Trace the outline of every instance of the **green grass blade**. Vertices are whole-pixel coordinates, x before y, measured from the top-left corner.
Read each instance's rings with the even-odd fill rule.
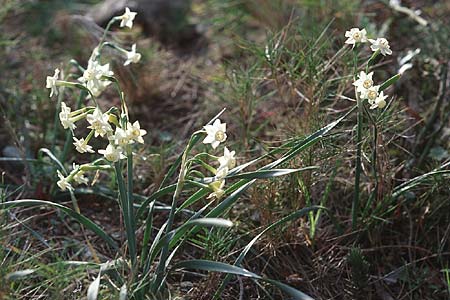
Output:
[[[264,234],[273,229],[290,221],[301,217],[309,213],[324,208],[319,206],[314,206],[312,207],[304,208],[297,211],[287,216],[268,226],[263,230],[248,243],[241,252],[234,264],[236,266],[240,266],[243,260],[248,253],[252,247]],[[215,294],[214,299],[217,299],[221,294],[231,278],[231,276],[227,275]]]
[[[317,169],[319,167],[312,166],[308,167],[295,169],[278,169],[264,170],[260,170],[252,172],[241,173],[235,175],[227,176],[227,178],[249,179],[266,179],[290,174],[309,170]]]
[[[151,252],[149,254],[149,261],[154,261],[154,260],[160,251],[164,251],[164,249],[171,249],[178,241],[180,239],[185,236],[185,234],[191,226],[212,227],[230,227],[234,224],[228,220],[217,218],[200,218],[196,219],[190,220],[182,225],[176,229],[171,231],[161,238],[159,238],[157,242],[154,242],[151,248]],[[154,282],[152,282],[151,287],[154,290],[158,290],[160,287],[163,281],[156,276]],[[168,263],[166,258],[164,262],[164,269],[166,269]],[[168,257],[174,255],[176,251],[173,251],[171,255],[168,255]],[[166,228],[167,222],[166,222],[162,228]],[[160,276],[166,276],[161,273]],[[160,265],[163,262],[159,262]]]
[[[209,189],[203,188],[199,190],[192,195],[178,207],[175,213],[177,214],[178,213],[187,207],[194,204],[196,202],[204,197],[210,192]]]
[[[213,272],[219,272],[237,275],[258,279],[261,279],[262,277],[258,275],[243,268],[224,263],[213,261],[197,259],[197,260],[182,261],[174,265],[173,269],[195,269]]]
[[[161,183],[159,189],[161,189],[170,179],[174,174],[180,165],[182,160],[183,152],[172,165],[169,170],[166,174]],[[192,147],[200,141],[202,135],[201,134],[197,134],[192,138],[191,143],[191,147]],[[214,117],[205,125],[211,125],[217,119],[221,116],[226,109],[224,108]]]
[[[401,76],[400,74],[396,74],[387,80],[382,84],[381,85],[379,89],[381,91],[385,90],[387,88],[392,85],[399,80]]]
[[[125,283],[121,288],[120,291],[119,296],[119,300],[126,300],[127,298],[127,287]]]
[[[153,224],[153,214],[155,203],[155,201],[154,201],[150,203],[149,212],[147,216],[147,218],[145,226],[144,235],[142,243],[141,260],[141,265],[144,265],[147,258],[149,241],[152,234]]]
[[[176,184],[172,184],[159,190],[151,195],[151,196],[144,200],[139,208],[136,213],[136,217],[137,219],[141,217],[142,215],[148,208],[149,203],[165,195],[175,192],[176,186]]]
[[[320,129],[306,138],[295,144],[290,151],[287,152],[284,156],[277,160],[267,165],[264,169],[272,169],[290,160],[296,156],[302,151],[313,145],[323,138],[325,135],[333,129],[353,111],[356,108],[354,107],[347,112],[344,116]]]
[[[59,160],[49,149],[45,148],[40,148],[38,152],[47,155],[51,160],[57,164],[59,168],[63,173],[64,175],[68,175],[67,174],[66,170],[63,165]]]
[[[269,279],[263,279],[263,280],[276,286],[281,290],[295,299],[300,300],[314,300],[313,298],[306,294],[290,286],[275,280]]]
[[[418,185],[424,180],[431,176],[442,174],[450,174],[450,170],[440,170],[436,171],[433,171],[416,177],[396,187],[393,192],[392,195],[393,199],[398,197],[405,192]]]
[[[176,245],[176,244],[181,238],[185,236],[185,234],[190,228],[194,226],[209,227],[230,227],[234,224],[230,221],[225,219],[219,218],[198,218],[196,219],[190,220],[186,222],[182,225],[176,229],[171,231],[158,241],[158,244],[154,248],[153,254],[152,252],[153,258],[164,246],[169,245],[169,248],[171,248]]]
[[[8,281],[20,280],[36,272],[36,269],[24,269],[26,270],[21,270],[9,273],[5,276],[5,279]]]
[[[162,247],[161,242],[160,244],[161,237],[162,237],[167,224],[164,224],[159,230],[153,241],[148,253],[147,257],[148,257],[144,267],[145,273],[147,273],[151,266],[159,251]]]
[[[264,234],[273,229],[288,222],[299,218],[304,216],[304,215],[317,210],[320,209],[324,209],[324,207],[316,206],[312,206],[310,207],[304,208],[297,211],[283,218],[272,224],[267,227],[251,240],[242,251],[236,260],[235,265],[240,265],[245,257],[248,253],[251,248],[256,242],[259,238],[261,238]]]
[[[276,286],[289,295],[295,299],[300,300],[312,300],[314,299],[305,294],[287,285],[274,280],[262,278],[262,277],[243,268],[228,264],[224,263],[206,260],[190,260],[188,261],[182,261],[176,264],[173,268],[195,269],[212,272],[217,272],[230,274],[243,276],[254,279],[261,280],[268,282]]]
[[[99,271],[99,273],[95,280],[90,284],[87,293],[87,300],[97,300],[99,288],[100,287],[101,271]]]
[[[42,200],[26,199],[21,200],[17,200],[0,203],[0,209],[9,209],[17,207],[38,206],[48,206],[53,207],[59,209],[83,225],[88,229],[92,230],[95,234],[101,238],[111,246],[114,250],[118,250],[118,247],[116,243],[106,232],[93,222],[89,219],[84,216],[65,206],[55,203],[47,201]]]
[[[198,225],[206,227],[232,227],[233,225],[234,224],[230,221],[225,219],[219,218],[201,218],[197,219],[191,220],[185,223],[182,227],[185,226],[191,226]]]
[[[124,221],[125,228],[129,253],[133,267],[135,264],[137,259],[136,240],[136,235],[134,225],[134,219],[132,211],[134,208],[129,206],[130,204],[128,200],[128,193],[125,184],[122,172],[122,164],[120,160],[119,162],[115,163],[115,168],[116,178],[119,189],[119,203],[121,204],[121,208]]]

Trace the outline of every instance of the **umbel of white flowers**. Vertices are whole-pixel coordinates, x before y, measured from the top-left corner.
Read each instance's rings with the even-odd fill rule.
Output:
[[[95,153],[93,147],[88,144],[92,137],[97,137],[106,138],[109,142],[106,149],[99,149],[97,152],[102,155],[107,162],[114,163],[120,160],[125,159],[128,147],[136,142],[142,144],[144,143],[143,136],[147,133],[146,130],[140,128],[139,120],[132,123],[128,122],[122,127],[115,121],[116,116],[107,112],[103,114],[99,108],[88,108],[88,112],[82,112],[86,109],[81,109],[77,111],[70,113],[70,109],[62,102],[62,111],[60,114],[60,120],[63,125],[69,123],[66,129],[72,129],[76,127],[74,122],[84,118],[91,125],[86,128],[92,129],[86,138],[81,138],[73,137],[75,149],[80,153]],[[57,183],[61,190],[69,190],[73,189],[70,183],[73,181],[80,184],[87,184],[88,180],[81,176],[84,174],[83,168],[75,168],[75,164],[73,171],[65,178],[62,173],[58,171],[59,180]],[[82,166],[88,166],[92,169],[96,169],[97,167],[87,164]],[[105,168],[102,164],[99,168]],[[112,129],[115,124],[115,131]]]
[[[104,112],[98,107],[87,107],[73,111],[65,103],[61,102],[60,120],[63,127],[72,131],[77,128],[76,123],[85,119],[90,131],[88,136],[79,138],[73,135],[73,144],[79,153],[96,153],[89,143],[92,138],[103,138],[108,140],[108,144],[105,149],[100,149],[96,151],[104,157],[105,165],[86,164],[79,166],[74,164],[73,169],[66,178],[58,169],[57,175],[59,179],[56,183],[61,190],[73,190],[72,183],[87,184],[89,180],[84,176],[86,171],[110,168],[110,164],[126,158],[131,150],[130,145],[134,143],[144,143],[143,137],[147,132],[140,128],[139,120],[132,123],[127,121],[119,122],[117,116],[109,110]],[[97,97],[104,91],[111,82],[108,78],[114,76],[109,63],[101,64],[99,60],[100,54],[103,44],[101,44],[93,50],[86,69],[78,80],[89,92],[89,97]],[[219,165],[217,169],[211,168],[214,172],[215,180],[208,185],[213,192],[207,197],[220,199],[224,194],[225,179],[229,172],[236,164],[235,151],[231,151],[225,146],[223,156],[217,158]],[[203,144],[210,144],[214,150],[227,139],[226,124],[217,119],[210,125],[204,126],[205,137]],[[59,78],[60,72],[57,68],[54,75],[47,77],[46,87],[50,89],[50,97],[59,93],[58,87],[63,86],[77,87],[77,83],[69,82]],[[138,63],[142,55],[136,52],[136,44],[133,44],[130,51],[114,46],[125,55],[124,66],[134,63]],[[132,28],[136,13],[126,8],[123,15],[112,19],[111,24],[115,21],[120,21],[120,27],[127,27]],[[128,121],[127,112],[122,112],[125,116]]]
[[[144,144],[143,136],[147,133],[146,130],[140,128],[139,120],[133,123],[129,122],[129,118],[125,110],[120,117],[121,122],[118,121],[118,117],[110,110],[103,112],[98,105],[85,107],[74,111],[64,102],[61,102],[61,109],[59,115],[60,122],[64,129],[69,129],[73,133],[77,127],[76,123],[85,120],[87,127],[90,131],[86,137],[78,137],[73,134],[73,144],[79,153],[95,153],[95,151],[89,143],[92,138],[102,138],[108,141],[106,148],[97,150],[98,153],[103,155],[105,164],[86,164],[79,166],[74,164],[73,169],[66,178],[59,170],[57,173],[59,179],[56,183],[61,190],[73,190],[72,183],[87,184],[88,180],[84,175],[86,171],[110,168],[110,164],[125,158],[131,150],[130,145],[136,143]],[[46,86],[50,91],[50,98],[54,95],[59,95],[59,86],[79,87],[81,83],[89,92],[89,97],[98,97],[111,82],[107,78],[115,75],[110,69],[109,63],[103,64],[99,63],[100,52],[103,46],[103,43],[94,49],[89,59],[87,67],[83,72],[82,76],[77,79],[79,83],[66,81],[59,78],[61,71],[56,68],[53,76],[48,76],[46,82]],[[120,21],[120,26],[132,28],[136,13],[132,12],[126,7],[125,12],[122,16],[113,18],[111,22]],[[125,65],[139,62],[141,55],[136,52],[136,44],[133,44],[131,51],[127,51],[117,46],[115,48],[121,50],[126,56]]]
[[[100,51],[103,47],[103,43],[95,48],[89,60],[86,68],[83,72],[82,76],[78,78],[78,81],[86,87],[94,97],[97,97],[112,83],[104,77],[109,77],[114,75],[108,63],[103,65],[97,60],[100,55]],[[53,76],[47,76],[46,83],[46,88],[50,89],[50,98],[54,95],[58,96],[58,86],[72,86],[75,84],[59,79],[60,70],[56,68]],[[136,52],[136,44],[133,44],[130,52],[117,45],[113,46],[125,55],[125,60],[124,65],[126,66],[132,63],[138,63],[141,58],[141,54]],[[135,17],[137,13],[135,12],[131,12],[127,6],[123,15],[113,18],[111,22],[120,21],[120,27],[125,27],[132,28]]]
[[[217,158],[219,166],[215,171],[215,181],[209,184],[209,186],[213,192],[207,198],[215,198],[220,199],[224,194],[225,178],[228,174],[230,170],[234,168],[236,165],[235,151],[230,151],[226,146],[224,149],[223,156]],[[216,119],[212,125],[208,125],[204,126],[204,132],[207,134],[203,141],[204,144],[211,144],[212,148],[215,149],[220,145],[218,144],[225,142],[227,138],[226,129],[226,123],[222,123],[220,119]]]
[[[353,83],[360,98],[364,100],[367,99],[371,109],[380,108],[385,108],[387,95],[384,95],[383,91],[380,91],[380,85],[374,85],[373,76],[374,72],[366,73],[362,71],[358,74],[358,78]],[[366,29],[352,28],[346,32],[344,36],[348,39],[344,42],[354,46],[358,43],[366,43],[368,40],[371,44],[370,48],[376,56],[379,52],[384,56],[393,54],[390,48],[389,43],[386,38],[368,39]]]
[[[348,39],[344,42],[347,44],[353,45],[353,47],[358,43],[366,43],[368,40],[371,44],[371,47],[370,47],[373,52],[379,51],[384,56],[393,54],[389,44],[386,38],[377,38],[376,40],[367,38],[367,34],[366,29],[352,28],[350,30],[346,31],[345,36]]]
[[[89,113],[82,113],[77,116],[78,111],[72,112],[76,115],[71,119],[76,119],[81,120],[80,116],[84,117],[91,126],[86,127],[92,129],[86,138],[81,138],[73,137],[75,149],[81,153],[95,153],[92,146],[88,144],[91,138],[99,136],[107,139],[109,143],[105,149],[101,149],[96,152],[103,155],[106,161],[113,163],[126,158],[126,153],[128,146],[136,142],[144,144],[143,136],[147,133],[146,130],[140,128],[139,120],[133,123],[127,122],[124,128],[115,123],[116,127],[115,133],[112,129],[112,125],[108,122],[115,119],[114,115],[108,113],[104,113],[97,107]],[[61,190],[69,190],[73,189],[70,182],[82,183],[87,184],[87,179],[83,178],[84,170],[81,168],[75,168],[74,164],[74,170],[65,178],[62,173],[58,171],[59,180],[57,183]],[[66,122],[71,122],[72,127],[67,128],[75,127],[74,123],[67,117],[67,111],[60,114],[61,123]],[[67,110],[67,106],[62,101],[62,106]],[[89,166],[89,164],[85,164],[84,166]],[[95,169],[95,167],[90,167]]]
[[[353,84],[356,88],[356,92],[359,93],[361,99],[367,99],[370,105],[370,109],[380,108],[384,108],[386,105],[386,101],[385,101],[388,96],[383,94],[383,91],[379,92],[380,85],[374,85],[372,78],[373,72],[367,74],[363,71],[361,71],[357,79]]]

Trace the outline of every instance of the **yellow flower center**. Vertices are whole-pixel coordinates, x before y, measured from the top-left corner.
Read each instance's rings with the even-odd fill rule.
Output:
[[[225,133],[223,131],[219,130],[215,133],[215,140],[220,142],[224,141],[225,137]]]
[[[371,100],[375,100],[378,94],[376,91],[372,90],[373,91],[369,91],[368,96],[369,99]]]
[[[361,38],[361,34],[359,32],[355,32],[353,35],[353,37],[355,40],[359,40]]]
[[[83,75],[84,75],[85,79],[89,81],[89,80],[93,80],[95,78],[95,74],[94,70],[89,69],[85,71]]]
[[[138,129],[133,129],[132,132],[133,137],[139,137],[140,135],[140,130]]]
[[[369,79],[366,79],[363,83],[364,88],[368,89],[369,88],[373,85],[373,81]]]

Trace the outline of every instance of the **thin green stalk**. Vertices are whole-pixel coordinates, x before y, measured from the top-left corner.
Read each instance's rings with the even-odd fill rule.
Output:
[[[132,151],[130,146],[127,155],[127,191],[128,191],[127,195],[127,199],[128,215],[130,222],[130,231],[132,234],[133,238],[134,248],[136,247],[135,234],[135,222],[134,211],[133,206],[134,208],[133,189],[133,156]],[[135,251],[132,257],[133,267],[135,267],[136,259],[137,261],[136,253]],[[130,254],[131,256],[131,252],[130,250]]]
[[[58,125],[59,115],[58,111],[60,108],[62,100],[61,99],[61,94],[60,92],[57,98],[57,103],[56,108],[57,110],[55,111],[53,128],[52,137],[52,143],[51,148],[50,148],[52,153],[54,153],[55,149],[55,143],[57,139],[57,136],[59,127]]]
[[[144,273],[148,273],[148,268],[145,266],[148,255],[148,252],[150,240],[153,230],[153,211],[155,203],[155,201],[154,201],[150,203],[147,218],[145,224],[145,229],[142,243],[141,260],[141,265],[144,266]]]
[[[354,192],[354,196],[352,204],[352,209],[351,213],[352,217],[352,229],[356,231],[357,225],[357,219],[359,214],[360,202],[360,178],[362,169],[361,166],[361,149],[363,117],[363,103],[359,96],[357,92],[355,92],[357,101],[357,109],[358,107],[357,116],[357,121],[356,144],[356,150],[355,171]]]
[[[103,47],[106,43],[103,42],[105,41],[108,31],[109,33],[110,28],[118,19],[117,17],[113,17],[108,23],[103,33],[102,37],[99,42],[100,47],[99,48],[98,50],[99,52],[100,53]]]
[[[321,198],[320,203],[319,205],[323,207],[327,207],[326,206],[330,192],[339,167],[340,167],[341,163],[341,162],[340,158],[336,163],[328,182],[325,188],[325,190]],[[318,209],[315,213],[315,215],[312,219],[311,226],[315,228],[313,230],[315,234],[317,224],[318,224],[320,218],[322,213],[322,209]],[[314,243],[314,235],[312,235],[312,239]]]
[[[377,125],[375,121],[370,114],[370,113],[365,106],[364,109],[368,117],[373,126],[373,148],[371,164],[373,177],[375,182],[375,186],[373,191],[366,204],[363,211],[363,215],[366,215],[367,211],[370,207],[373,202],[373,200],[377,198],[379,185],[378,183],[377,162],[377,152],[378,130]]]
[[[71,130],[67,130],[66,132],[65,141],[62,153],[61,154],[60,161],[63,162],[64,162],[71,147],[72,143],[72,139],[73,135]]]
[[[132,226],[133,222],[130,218],[131,215],[129,211],[130,210],[128,200],[127,191],[123,177],[122,172],[122,164],[120,160],[119,162],[115,163],[115,171],[118,185],[119,189],[119,201],[121,205],[123,214],[126,232],[129,251],[132,265],[134,266],[136,263],[136,248],[135,233]]]
[[[62,154],[61,153],[60,161],[63,162],[64,162],[66,158],[69,151],[70,147],[72,143],[72,133],[69,129],[66,133],[66,137]],[[80,109],[80,108],[82,104],[82,100],[86,97],[87,93],[83,90],[82,91],[81,89],[80,94],[77,100],[76,106],[76,110]]]
[[[185,180],[185,176],[187,172],[186,167],[186,162],[188,153],[190,149],[195,136],[199,132],[195,132],[191,137],[186,148],[183,153],[180,166],[180,170],[175,192],[173,195],[172,201],[171,208],[167,222],[167,225],[165,230],[165,234],[168,235],[171,231],[175,214],[177,204],[177,200],[182,190]],[[158,265],[156,276],[153,287],[156,293],[158,293],[163,280],[166,268],[166,263],[169,253],[169,248],[170,240],[164,246],[161,253],[161,257],[160,261]]]

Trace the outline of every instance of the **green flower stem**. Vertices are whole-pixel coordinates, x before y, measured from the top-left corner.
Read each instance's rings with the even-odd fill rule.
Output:
[[[71,145],[72,145],[72,135],[73,135],[71,130],[69,130],[66,132],[66,136],[63,151],[60,158],[60,161],[63,162],[65,161]],[[77,100],[76,106],[77,110],[79,110],[82,104],[82,100],[86,97],[87,94],[86,91],[82,90],[81,89],[80,94]]]
[[[57,139],[58,130],[59,128],[58,123],[59,117],[59,113],[58,113],[60,109],[62,100],[62,93],[59,93],[57,99],[57,106],[56,104],[57,111],[55,112],[54,119],[53,130],[52,135],[52,139],[51,152],[54,153],[55,147],[55,143]]]
[[[354,196],[352,204],[352,209],[351,213],[352,217],[352,229],[356,231],[357,225],[357,221],[359,213],[360,203],[360,178],[362,169],[361,166],[361,149],[363,117],[363,102],[360,98],[357,92],[355,91],[356,96],[357,100],[357,109],[358,107],[357,116],[357,121],[356,144],[356,150],[355,171],[354,192]]]
[[[183,188],[185,181],[185,177],[187,173],[186,163],[188,154],[190,150],[193,143],[194,136],[196,136],[195,132],[191,137],[186,148],[185,149],[182,156],[179,175],[175,191],[173,195],[172,201],[171,208],[167,222],[167,225],[165,231],[165,235],[169,234],[172,228],[173,223],[177,204],[177,200]],[[169,242],[167,242],[162,249],[160,262],[159,262],[153,287],[156,293],[159,291],[161,284],[163,280],[166,269],[166,263],[169,253]]]
[[[102,37],[99,43],[101,45],[99,49],[99,53],[100,52],[103,45],[104,40],[105,42],[106,36],[107,34],[110,29],[110,28],[118,19],[118,17],[113,17],[108,23],[105,29]]]
[[[82,165],[80,166],[80,170],[85,172],[88,171],[92,171],[103,170],[107,171],[112,170],[111,166],[107,165],[99,165],[99,166],[87,164],[86,165]]]
[[[83,92],[84,91],[88,93],[90,93],[89,94],[96,105],[97,107],[98,105],[97,100],[90,90],[84,85],[80,83],[75,82],[71,82],[58,80],[56,83],[57,86],[62,86],[70,88],[75,88],[79,89]]]
[[[366,66],[366,73],[368,73],[369,68],[375,63],[376,59],[380,53],[380,50],[376,50],[378,51],[375,51],[369,59]]]
[[[124,49],[118,45],[108,42],[105,42],[100,45],[99,49],[101,49],[105,46],[107,46],[119,51],[120,52],[124,53],[125,55],[128,51]]]
[[[118,184],[119,190],[119,203],[121,204],[125,227],[127,238],[128,247],[132,265],[135,266],[136,262],[136,245],[135,232],[133,229],[133,222],[130,218],[131,215],[129,211],[130,209],[128,200],[127,191],[124,180],[122,172],[122,162],[120,161],[115,163],[115,167],[116,179]]]
[[[80,119],[73,119],[76,117],[83,115],[83,118],[89,113],[93,111],[96,108],[92,106],[88,106],[71,112],[69,115],[72,119],[77,121]]]
[[[90,140],[94,134],[95,130],[92,129],[89,133],[85,140],[85,144],[87,144]]]
[[[369,198],[365,206],[363,211],[363,215],[366,215],[368,210],[373,202],[373,200],[377,197],[378,193],[378,187],[379,187],[378,183],[377,162],[377,146],[378,130],[376,122],[372,117],[370,113],[367,109],[368,108],[364,106],[364,108],[365,112],[373,126],[373,149],[371,163],[372,168],[372,172],[375,182],[375,186],[371,196]]]
[[[134,208],[133,189],[133,155],[132,150],[130,146],[128,146],[127,157],[127,186],[128,192],[127,196],[128,206],[128,211],[130,222],[131,229],[130,229],[133,234],[134,243],[134,247],[136,247],[135,234],[135,230],[136,226],[135,221],[134,211],[133,206]],[[134,260],[133,266],[135,266],[136,258],[136,253],[132,257],[132,261]]]

